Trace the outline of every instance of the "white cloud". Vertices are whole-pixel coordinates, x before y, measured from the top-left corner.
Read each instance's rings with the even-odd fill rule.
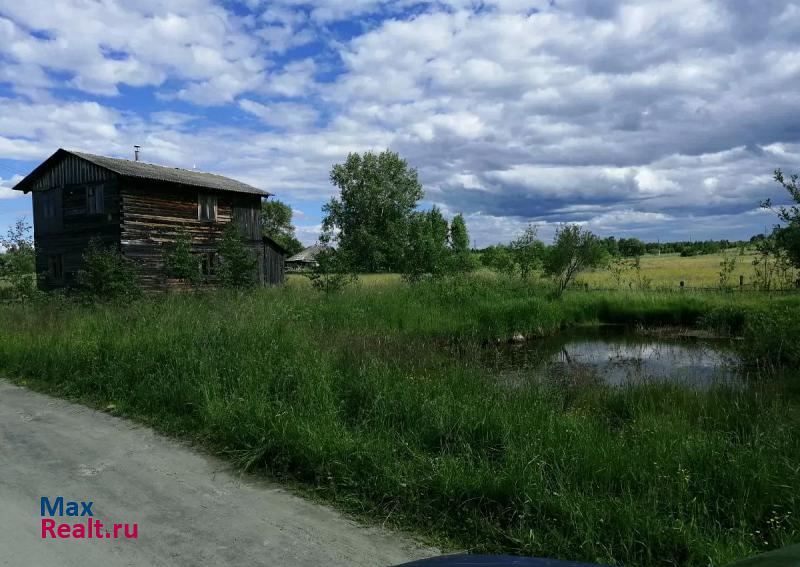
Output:
[[[419,168],[429,203],[465,213],[478,239],[504,239],[531,221],[549,227],[567,219],[602,229],[635,230],[641,235],[709,222],[710,230],[747,226],[748,212],[762,197],[779,195],[769,178],[774,167],[794,170],[800,158],[800,58],[791,24],[800,14],[799,2],[728,3],[721,0],[662,0],[603,2],[584,0],[445,0],[424,4],[410,1],[246,0],[250,13],[210,0],[111,0],[101,3],[32,1],[5,6],[0,21],[0,81],[14,90],[0,98],[0,158],[38,161],[60,146],[128,156],[132,143],[141,143],[149,160],[228,173],[278,193],[282,198],[322,202],[331,192],[328,170],[352,151],[394,149]],[[364,27],[351,38],[332,23],[347,19]],[[149,89],[156,99],[128,97],[129,86]],[[84,90],[66,96],[54,87]],[[113,101],[95,97],[118,94]]]
[[[4,179],[0,176],[0,200],[19,198],[23,196],[22,192],[13,190],[13,187],[24,178],[20,175],[15,175],[8,179]]]

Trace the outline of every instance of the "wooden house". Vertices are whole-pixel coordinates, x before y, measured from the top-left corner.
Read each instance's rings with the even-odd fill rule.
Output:
[[[286,270],[291,272],[309,270],[315,268],[318,264],[316,259],[319,254],[327,249],[327,246],[320,244],[315,244],[288,258],[285,260]]]
[[[163,291],[181,283],[171,279],[163,260],[165,251],[180,232],[190,234],[204,285],[217,286],[216,268],[219,262],[219,245],[223,228],[227,223],[236,222],[247,247],[258,260],[256,277],[263,285],[283,282],[285,249],[261,235],[261,202],[271,194],[236,180],[212,174],[60,149],[17,184],[15,189],[32,194],[37,273],[41,274],[40,285],[44,290],[71,286],[83,264],[83,255],[91,238],[100,239],[105,245],[117,247],[136,269],[143,289],[150,291]]]

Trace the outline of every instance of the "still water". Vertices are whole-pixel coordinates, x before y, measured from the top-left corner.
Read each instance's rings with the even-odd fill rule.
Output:
[[[706,388],[719,384],[742,385],[745,378],[733,342],[729,340],[655,336],[634,332],[623,327],[601,327],[572,330],[553,337],[488,348],[484,353],[484,365],[503,383],[511,387],[522,387],[533,382],[573,386],[600,384],[619,386],[648,382],[677,382],[691,387]]]

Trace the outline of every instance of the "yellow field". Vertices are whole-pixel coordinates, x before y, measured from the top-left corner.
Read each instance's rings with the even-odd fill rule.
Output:
[[[664,254],[660,255],[646,255],[641,258],[642,275],[651,280],[654,287],[679,287],[679,283],[682,279],[687,287],[712,287],[719,284],[719,275],[724,254],[703,255],[691,257],[682,257],[678,254]],[[746,251],[745,255],[740,255],[739,250],[730,250],[727,255],[737,259],[737,266],[731,277],[732,285],[738,285],[740,274],[745,277],[744,284],[752,284],[754,273],[753,265],[754,253],[750,251]],[[585,282],[594,287],[614,287],[616,284],[608,269],[598,269],[581,275],[577,281]]]
[[[716,287],[719,283],[719,275],[724,254],[719,254],[683,257],[678,254],[646,255],[641,258],[642,275],[651,280],[652,287],[679,287],[679,283],[682,279],[687,287]],[[754,273],[752,262],[755,257],[753,251],[746,251],[745,255],[740,255],[738,248],[728,251],[728,257],[736,258],[737,266],[731,277],[731,285],[738,285],[740,275],[745,276],[745,284],[752,284]],[[587,283],[593,287],[615,287],[616,283],[608,269],[603,268],[586,272],[577,278],[578,283]],[[364,274],[359,277],[360,284],[367,287],[397,282],[400,277],[396,274]],[[307,285],[308,281],[302,274],[287,274],[287,282],[293,285]],[[631,278],[632,274],[625,276]]]

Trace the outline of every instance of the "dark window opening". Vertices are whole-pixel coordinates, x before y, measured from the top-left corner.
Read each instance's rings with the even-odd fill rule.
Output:
[[[217,215],[217,197],[213,195],[207,195],[201,194],[198,198],[198,219],[202,221],[216,221]]]
[[[86,190],[86,209],[88,214],[102,214],[104,211],[104,194],[102,186],[89,186]]]
[[[61,281],[63,278],[63,258],[61,254],[55,254],[53,255],[49,255],[48,260],[48,268],[49,274],[51,279],[55,281]]]
[[[211,276],[216,275],[217,271],[218,263],[218,258],[217,253],[213,252],[210,252],[202,254],[201,259],[201,265],[200,267],[202,276]]]
[[[56,190],[49,190],[42,193],[42,205],[43,217],[47,219],[52,219],[56,217]]]

